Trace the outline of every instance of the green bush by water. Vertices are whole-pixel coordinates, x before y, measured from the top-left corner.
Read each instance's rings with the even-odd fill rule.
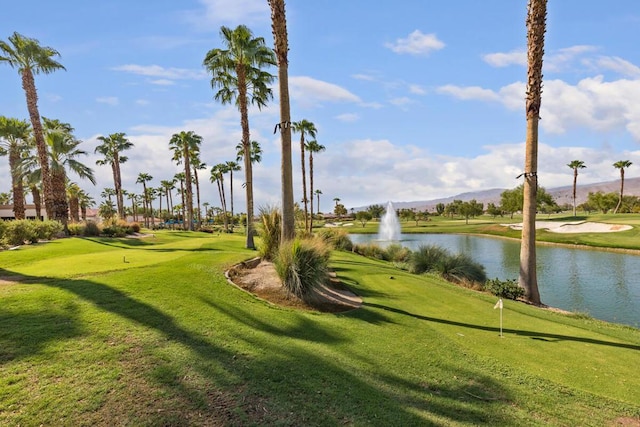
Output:
[[[315,288],[327,283],[329,279],[328,270],[328,265],[330,253],[330,249],[324,242],[319,239],[301,239],[297,238],[291,241],[285,242],[280,245],[277,256],[274,261],[275,268],[285,287],[289,293],[303,299],[309,296]]]

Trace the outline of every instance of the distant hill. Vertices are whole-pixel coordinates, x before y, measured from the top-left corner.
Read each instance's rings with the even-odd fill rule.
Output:
[[[474,199],[485,206],[489,203],[500,204],[500,194],[507,189],[494,188],[475,192],[468,192],[444,198],[422,201],[413,201],[407,202],[393,201],[393,204],[396,209],[401,209],[405,208],[412,209],[434,211],[437,204],[442,203],[446,205],[456,200],[469,201]],[[618,193],[620,186],[620,180],[580,185],[579,183],[576,188],[576,202],[578,205],[586,201],[589,193],[601,191],[605,193],[614,192]],[[551,188],[546,188],[546,191],[551,194],[559,205],[573,203],[572,193],[573,185]],[[640,196],[640,177],[636,178],[625,178],[624,194]],[[367,206],[355,208],[356,211],[366,209]],[[378,202],[378,204],[385,206],[387,202]]]

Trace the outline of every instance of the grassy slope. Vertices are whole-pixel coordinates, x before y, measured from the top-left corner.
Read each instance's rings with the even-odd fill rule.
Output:
[[[0,277],[18,273],[27,276],[27,282],[0,285],[0,425],[108,424],[151,425],[202,425],[220,423],[235,425],[426,425],[500,424],[505,425],[602,425],[622,416],[640,417],[640,379],[636,373],[640,358],[640,330],[588,320],[576,319],[514,303],[504,303],[504,338],[498,337],[498,314],[492,297],[448,285],[435,278],[411,276],[383,264],[345,253],[335,253],[332,263],[339,276],[365,299],[363,308],[341,315],[300,312],[271,306],[229,285],[223,277],[224,268],[256,253],[242,249],[243,237],[160,232],[155,239],[69,239],[0,253]]]

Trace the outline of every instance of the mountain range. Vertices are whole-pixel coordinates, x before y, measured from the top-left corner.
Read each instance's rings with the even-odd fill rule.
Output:
[[[492,189],[463,193],[449,197],[430,200],[404,202],[398,201],[391,201],[396,209],[401,209],[405,208],[412,209],[434,211],[437,204],[442,203],[446,205],[456,200],[469,201],[474,199],[486,207],[488,203],[500,204],[501,193],[507,189],[494,188]],[[576,201],[577,205],[586,202],[589,192],[596,192],[601,191],[605,193],[613,192],[618,193],[620,189],[620,180],[609,181],[582,185],[578,184],[576,188]],[[559,205],[568,204],[573,205],[573,200],[572,193],[573,189],[572,185],[552,188],[544,188],[550,194],[551,194]],[[624,195],[640,195],[640,177],[636,178],[625,178],[624,185]],[[366,209],[366,207],[361,207],[354,210],[359,210]],[[386,205],[386,202],[378,204]]]

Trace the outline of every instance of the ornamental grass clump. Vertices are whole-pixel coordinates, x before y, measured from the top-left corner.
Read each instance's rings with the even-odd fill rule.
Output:
[[[353,250],[353,244],[349,236],[347,231],[343,229],[333,229],[325,228],[319,230],[316,234],[318,238],[330,245],[336,250],[349,251],[349,252]]]
[[[445,256],[434,266],[434,270],[447,280],[456,283],[472,282],[479,283],[484,283],[487,279],[484,266],[476,262],[468,255],[460,253],[455,255],[449,255]]]
[[[436,265],[442,262],[444,258],[450,256],[449,252],[445,249],[436,245],[421,245],[417,250],[412,253],[409,262],[409,272],[416,274],[420,274],[428,272],[435,269]]]
[[[378,245],[374,243],[368,243],[366,244],[357,244],[353,246],[353,252],[358,254],[369,258],[388,261],[387,254],[385,250]]]
[[[260,220],[259,235],[261,238],[261,244],[258,245],[258,249],[260,257],[267,260],[274,260],[278,253],[278,249],[280,245],[281,225],[281,212],[275,207],[271,206],[259,207],[259,216]]]
[[[288,293],[304,300],[309,298],[313,294],[313,290],[327,283],[329,279],[328,265],[330,253],[330,247],[320,239],[301,239],[297,238],[291,241],[283,242],[280,246],[274,261],[275,269]]]

